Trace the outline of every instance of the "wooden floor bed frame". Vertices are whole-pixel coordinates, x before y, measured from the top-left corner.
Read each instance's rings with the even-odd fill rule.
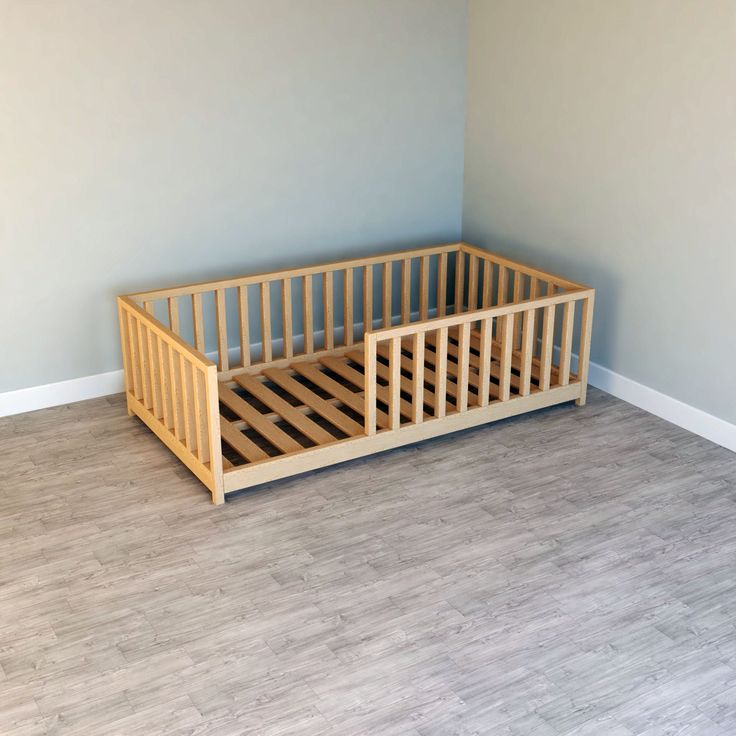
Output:
[[[506,259],[465,243],[454,243],[305,267],[119,296],[118,301],[127,405],[207,487],[218,505],[233,491],[567,401],[585,404],[594,299],[594,289]]]

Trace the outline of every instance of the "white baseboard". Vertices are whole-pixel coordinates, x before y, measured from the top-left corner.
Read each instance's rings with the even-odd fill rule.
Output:
[[[736,425],[719,418],[610,370],[591,361],[589,371],[589,384],[595,387],[736,453]],[[122,392],[124,384],[122,369],[108,372],[49,384],[0,393],[0,417],[17,414]],[[259,342],[251,346],[252,356],[260,356],[261,346]],[[340,341],[343,328],[335,328],[336,343]],[[302,336],[294,336],[295,348],[300,349]],[[237,351],[232,351],[230,357],[234,363],[238,361]],[[362,333],[362,324],[355,324],[356,335]],[[573,356],[572,370],[576,370],[577,356]],[[277,354],[280,341],[273,341]],[[316,332],[315,339],[319,341],[322,333]],[[392,321],[396,324],[400,319],[397,315]],[[380,327],[378,320],[373,326]]]
[[[591,361],[589,368],[589,384],[631,404],[730,450],[736,452],[736,425],[726,421],[635,381]]]
[[[122,392],[124,388],[123,370],[117,370],[58,382],[0,393],[0,417],[13,415],[50,407],[62,405]]]

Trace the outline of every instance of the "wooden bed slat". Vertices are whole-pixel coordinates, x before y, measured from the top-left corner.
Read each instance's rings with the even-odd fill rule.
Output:
[[[222,415],[220,418],[220,427],[223,440],[240,455],[249,462],[256,462],[260,460],[268,459],[269,455],[241,432],[235,428]]]
[[[362,391],[365,391],[365,376],[350,366],[342,359],[335,358],[327,356],[319,360],[323,365],[352,383]],[[376,396],[380,401],[388,406],[389,402],[389,397],[387,388],[376,384]],[[402,415],[411,418],[412,414],[411,405],[402,399],[400,406]],[[361,354],[359,364],[363,366],[363,357]],[[386,368],[381,363],[381,368]]]
[[[252,428],[266,439],[271,444],[283,453],[295,452],[304,449],[299,443],[270,421],[230,389],[220,383],[218,387],[219,398],[222,403],[234,412]]]
[[[298,373],[362,416],[364,416],[365,404],[365,395],[363,390],[356,392],[352,391],[328,376],[313,363],[293,363],[292,368]],[[380,427],[385,428],[389,426],[387,413],[376,410],[376,421]]]
[[[269,380],[278,385],[315,412],[330,422],[348,436],[356,436],[363,433],[363,429],[360,425],[337,408],[320,397],[307,387],[297,381],[283,369],[265,369],[264,374]]]
[[[335,437],[266,386],[255,377],[244,375],[235,377],[235,381],[264,404],[276,412],[286,421],[311,440],[317,444],[326,444],[335,441]]]

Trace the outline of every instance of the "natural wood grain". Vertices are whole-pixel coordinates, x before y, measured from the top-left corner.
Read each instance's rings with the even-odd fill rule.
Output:
[[[251,364],[250,349],[250,333],[249,310],[247,286],[240,286],[238,289],[238,308],[240,341],[241,367],[247,367]]]
[[[324,327],[324,349],[329,350],[334,347],[334,306],[333,301],[334,297],[333,290],[333,275],[331,271],[326,271],[323,275],[323,305]]]
[[[308,388],[297,381],[282,369],[265,369],[264,375],[318,414],[326,419],[348,436],[355,436],[363,433],[363,428],[356,422],[337,408],[320,397]]]
[[[218,371],[228,371],[229,369],[227,330],[225,296],[224,289],[218,289],[215,293],[216,316],[217,328],[218,360]]]
[[[335,437],[299,411],[293,406],[254,377],[245,375],[235,377],[235,381],[257,399],[274,411],[301,433],[317,444],[322,444],[333,442]]]
[[[354,273],[352,267],[344,270],[344,303],[343,308],[344,339],[343,341],[345,345],[352,345],[354,342],[354,319],[353,302],[354,298],[353,291]]]
[[[282,328],[283,344],[283,358],[291,358],[293,355],[293,337],[292,314],[292,303],[291,280],[292,279],[288,278],[281,281]]]

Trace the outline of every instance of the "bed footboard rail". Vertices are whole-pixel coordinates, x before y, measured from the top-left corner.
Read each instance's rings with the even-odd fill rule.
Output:
[[[118,298],[118,307],[128,413],[137,415],[189,468],[211,491],[214,504],[224,502],[223,467],[219,418],[217,366],[129,298],[124,296]]]
[[[452,415],[457,428],[481,423],[484,411],[489,420],[564,401],[575,400],[580,405],[585,404],[593,311],[594,289],[581,287],[569,291],[393,327],[366,333],[364,340],[365,390],[365,432],[368,436],[377,434],[376,414],[385,409],[389,418],[389,428],[382,431],[398,431]]]

